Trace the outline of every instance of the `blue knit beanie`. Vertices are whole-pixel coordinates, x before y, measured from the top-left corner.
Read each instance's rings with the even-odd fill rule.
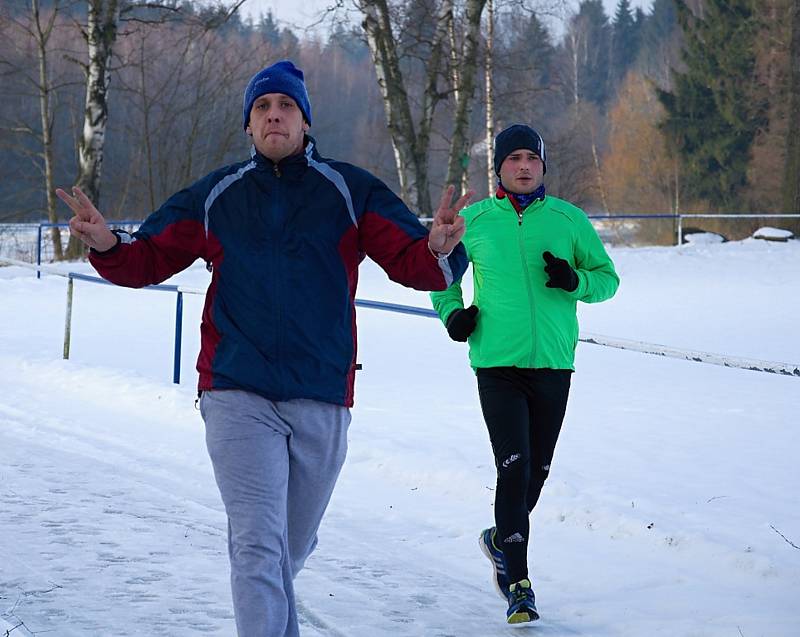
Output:
[[[251,78],[245,90],[243,102],[243,127],[246,129],[249,122],[250,114],[253,104],[258,97],[270,93],[282,93],[294,99],[308,124],[311,125],[311,106],[304,80],[304,73],[288,60],[283,60],[263,69]]]
[[[500,168],[506,157],[514,151],[520,149],[532,150],[541,160],[543,164],[543,174],[546,174],[546,167],[545,144],[540,134],[529,126],[520,124],[515,124],[501,131],[495,138],[494,167],[496,174],[500,175]]]

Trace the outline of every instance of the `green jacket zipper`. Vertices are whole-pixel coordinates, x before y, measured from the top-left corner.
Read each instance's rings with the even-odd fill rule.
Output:
[[[517,211],[518,219],[518,240],[523,269],[528,300],[528,305],[530,309],[531,329],[530,337],[531,341],[529,364],[532,368],[535,356],[536,338],[536,332],[535,311],[529,271],[525,253],[523,226],[523,211]]]

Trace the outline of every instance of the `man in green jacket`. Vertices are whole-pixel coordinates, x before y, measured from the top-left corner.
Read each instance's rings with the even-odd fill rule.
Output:
[[[495,139],[494,168],[500,180],[496,194],[462,210],[467,229],[463,240],[474,273],[474,303],[465,309],[460,283],[454,283],[446,291],[431,293],[433,304],[453,340],[469,342],[470,365],[475,369],[482,412],[489,432],[497,471],[495,526],[483,531],[479,539],[482,551],[493,563],[495,586],[508,603],[507,622],[518,623],[539,619],[527,564],[530,517],[547,476],[565,413],[578,336],[577,301],[592,303],[611,298],[620,282],[603,244],[583,211],[569,203],[545,194],[543,179],[546,169],[545,145],[540,135],[529,126],[517,124],[502,131]]]

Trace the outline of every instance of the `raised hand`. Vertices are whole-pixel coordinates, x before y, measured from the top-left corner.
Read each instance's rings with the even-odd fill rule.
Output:
[[[447,187],[443,193],[437,210],[433,218],[433,222],[428,240],[430,249],[436,253],[449,254],[461,239],[465,230],[465,223],[463,218],[458,214],[466,205],[475,192],[471,190],[451,204],[455,189],[453,185]]]
[[[117,237],[109,229],[103,217],[85,194],[78,187],[72,187],[72,196],[62,189],[56,189],[57,196],[69,206],[74,215],[69,221],[70,233],[77,237],[86,245],[100,252],[107,251],[116,245]]]

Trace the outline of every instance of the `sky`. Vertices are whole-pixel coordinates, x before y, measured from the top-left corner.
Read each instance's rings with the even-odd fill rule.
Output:
[[[800,509],[797,505],[800,379],[642,354],[579,343],[566,418],[548,480],[534,514],[529,564],[542,620],[522,633],[505,625],[505,604],[492,589],[490,565],[476,545],[480,530],[492,524],[495,470],[465,344],[450,342],[439,320],[360,308],[358,315],[359,363],[348,456],[320,531],[319,546],[296,581],[302,637],[546,637],[796,637],[800,582]],[[13,266],[0,269],[0,631],[11,635],[225,637],[234,634],[228,579],[226,521],[205,447],[203,423],[194,406],[201,296],[184,295],[183,384],[171,383],[175,295],[75,281],[70,360],[61,360],[66,279]],[[796,339],[800,296],[788,293],[800,278],[800,242],[749,241],[656,248],[609,248],[622,281],[616,297],[604,303],[578,306],[582,332],[744,357],[800,363],[800,339]],[[430,307],[427,294],[399,287],[368,259],[361,267],[357,297]],[[168,282],[204,289],[210,276],[199,262]],[[92,274],[89,264],[73,263],[58,268]],[[463,286],[468,303],[472,292],[468,273]]]
[[[316,22],[320,11],[336,4],[336,0],[304,0],[300,2],[296,0],[246,0],[241,10],[247,15],[251,15],[256,19],[261,12],[265,13],[271,8],[277,20],[303,26]],[[652,0],[631,0],[632,8],[641,7],[647,12],[652,5]],[[603,0],[608,15],[612,17],[619,0]],[[346,5],[348,0],[344,0]],[[579,4],[576,0],[575,5]]]

